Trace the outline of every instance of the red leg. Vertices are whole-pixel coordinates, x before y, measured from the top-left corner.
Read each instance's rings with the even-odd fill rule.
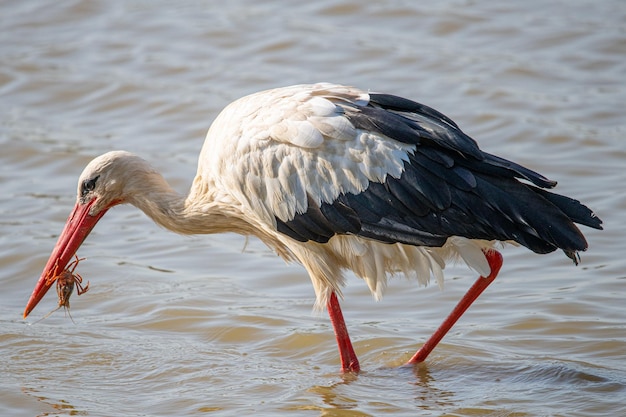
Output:
[[[478,297],[495,279],[502,265],[503,260],[501,254],[495,250],[485,250],[485,255],[491,268],[491,274],[487,277],[480,277],[467,292],[449,315],[435,332],[406,364],[413,364],[423,362],[431,352],[457,321]]]
[[[360,372],[360,367],[359,362],[352,346],[339,303],[336,294],[332,291],[327,306],[331,322],[333,326],[339,350],[342,368],[342,372]]]

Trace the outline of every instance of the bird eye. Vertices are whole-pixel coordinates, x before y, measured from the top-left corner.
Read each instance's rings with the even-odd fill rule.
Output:
[[[99,176],[96,176],[96,177],[83,181],[81,195],[83,196],[90,192],[94,190],[96,185],[96,181],[98,180]]]

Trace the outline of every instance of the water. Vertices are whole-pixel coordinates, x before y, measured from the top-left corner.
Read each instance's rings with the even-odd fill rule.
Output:
[[[491,4],[446,0],[430,5],[413,2],[231,2],[97,1],[7,1],[0,4],[0,244],[0,323],[0,415],[15,416],[317,415],[330,416],[404,415],[471,416],[585,416],[626,415],[626,311],[623,306],[626,271],[623,237],[626,232],[626,149],[624,145],[626,88],[626,7],[622,1],[503,2]],[[521,248],[505,248],[501,275],[422,366],[412,369],[398,367],[411,356],[472,282],[475,276],[463,266],[449,266],[445,291],[394,278],[384,299],[375,304],[363,283],[351,276],[342,306],[364,370],[360,375],[342,375],[328,317],[311,313],[314,296],[307,274],[298,265],[286,265],[257,241],[234,235],[181,237],[159,229],[130,206],[111,210],[78,252],[87,259],[77,269],[91,284],[88,294],[72,297],[73,322],[60,311],[38,324],[31,324],[56,306],[55,295],[48,295],[27,321],[20,315],[73,203],[77,176],[92,157],[115,148],[133,151],[152,161],[181,193],[189,186],[206,129],[222,107],[240,96],[268,87],[328,80],[401,95],[427,103],[451,116],[488,151],[516,160],[560,182],[558,190],[588,203],[605,221],[605,231],[584,230],[591,246],[577,269],[561,254],[537,256]]]

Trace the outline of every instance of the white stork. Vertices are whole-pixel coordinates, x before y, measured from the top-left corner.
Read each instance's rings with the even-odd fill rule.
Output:
[[[146,160],[125,151],[111,151],[92,160],[79,177],[76,203],[24,311],[26,318],[52,285],[47,277],[66,266],[99,219],[114,205],[129,203],[140,209],[158,224],[177,233],[194,234],[229,232],[256,236],[287,261],[298,261],[308,270],[316,295],[316,307],[327,307],[336,334],[343,371],[358,372],[360,368],[343,319],[337,297],[344,284],[344,270],[350,270],[363,279],[378,299],[387,285],[387,274],[403,273],[426,285],[432,275],[441,284],[446,260],[459,258],[481,275],[448,318],[408,363],[422,362],[448,330],[495,277],[502,263],[501,255],[493,248],[496,242],[514,241],[539,254],[560,249],[577,264],[578,252],[587,249],[586,240],[574,222],[601,230],[601,221],[590,209],[573,199],[546,191],[557,183],[517,164],[483,151],[451,119],[429,107],[394,95],[365,92],[352,87],[322,83],[311,85],[298,85],[256,93],[235,101],[223,110],[209,129],[199,159],[197,173],[187,197],[176,192]]]

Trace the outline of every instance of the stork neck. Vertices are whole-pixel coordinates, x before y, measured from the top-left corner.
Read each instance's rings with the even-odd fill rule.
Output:
[[[174,232],[182,234],[209,234],[229,231],[242,234],[250,234],[252,230],[249,224],[240,220],[236,213],[229,212],[230,207],[215,203],[213,198],[207,193],[198,193],[193,191],[187,196],[181,194],[172,189],[162,176],[156,174],[148,182],[144,179],[141,192],[133,193],[133,197],[129,198],[128,202],[141,210],[159,225]]]
[[[137,199],[131,203],[140,209],[156,223],[161,226],[177,233],[186,234],[193,233],[188,228],[189,217],[185,211],[184,204],[185,200],[183,196],[170,189],[171,190],[152,190],[141,199]]]

